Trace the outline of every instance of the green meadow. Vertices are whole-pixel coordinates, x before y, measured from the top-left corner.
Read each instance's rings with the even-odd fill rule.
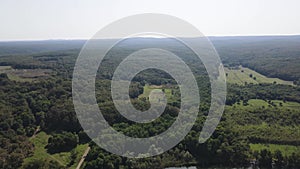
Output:
[[[84,153],[88,146],[88,144],[80,144],[75,148],[74,149],[76,156],[75,163],[70,166],[68,166],[71,160],[71,151],[69,152],[63,152],[51,154],[47,152],[46,146],[48,142],[50,135],[44,132],[40,132],[35,136],[29,139],[34,145],[34,152],[32,156],[24,160],[23,165],[27,165],[25,164],[33,161],[40,160],[53,160],[57,162],[62,166],[67,167],[67,165],[69,169],[75,169],[80,159]]]
[[[278,78],[270,78],[263,75],[255,71],[245,67],[240,66],[238,67],[233,67],[235,68],[229,67],[231,68],[226,67],[224,68],[225,70],[227,82],[230,83],[236,84],[243,85],[246,83],[260,84],[261,83],[275,83],[280,84],[293,85],[293,82],[289,81],[282,80]]]

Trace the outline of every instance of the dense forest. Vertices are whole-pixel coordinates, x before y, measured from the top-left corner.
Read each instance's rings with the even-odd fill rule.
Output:
[[[300,36],[268,36],[264,37],[229,37],[225,38],[213,37],[211,39],[222,59],[224,64],[233,65],[242,65],[250,68],[262,74],[266,75],[270,77],[277,77],[286,80],[293,81],[299,84],[299,68],[300,63],[299,56],[299,48]]]
[[[170,39],[137,38],[126,41],[112,49],[106,56],[98,71],[96,82],[96,98],[99,106],[105,118],[114,129],[131,137],[147,137],[159,134],[169,128],[177,117],[180,107],[180,92],[176,81],[168,74],[162,71],[154,69],[145,70],[136,75],[131,84],[129,92],[132,103],[137,109],[145,110],[149,108],[149,92],[154,88],[158,88],[167,94],[168,104],[163,114],[152,122],[143,124],[135,123],[123,117],[116,109],[112,101],[110,89],[111,79],[114,71],[123,58],[135,50],[150,47],[162,47],[171,51],[181,57],[192,70],[196,78],[200,90],[201,102],[196,122],[189,134],[177,146],[162,154],[151,158],[135,159],[120,157],[110,153],[95,144],[83,131],[77,119],[72,100],[72,75],[75,62],[84,41],[0,42],[0,168],[11,169],[19,168],[28,169],[44,169],[75,168],[81,156],[77,151],[81,145],[88,145],[91,149],[86,156],[82,168],[89,169],[112,169],[116,168],[131,169],[163,168],[181,166],[214,167],[242,167],[279,168],[296,169],[300,167],[300,86],[300,36],[294,36],[289,37],[210,37],[226,67],[233,67],[241,65],[249,68],[268,77],[276,77],[284,80],[293,81],[294,85],[287,85],[274,83],[242,84],[227,83],[227,97],[225,110],[220,123],[210,139],[201,145],[198,141],[201,130],[210,106],[210,85],[204,65],[192,53],[177,42]],[[65,164],[53,157],[57,154],[68,153]],[[27,76],[28,72],[41,72],[41,70],[52,70],[42,75]],[[45,145],[34,140],[45,134]],[[43,149],[48,156],[39,155],[39,149]]]

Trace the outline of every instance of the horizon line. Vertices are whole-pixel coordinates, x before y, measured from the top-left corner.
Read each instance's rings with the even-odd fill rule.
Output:
[[[0,42],[30,42],[47,41],[87,41],[91,39],[85,38],[58,38],[56,39],[12,39],[0,40]],[[285,37],[296,36],[300,36],[300,34],[258,34],[256,35],[211,35],[205,36],[203,37],[212,38],[218,38],[235,37]],[[153,37],[149,36],[145,37],[142,36],[138,37],[130,37],[133,38],[150,38],[157,39],[172,38],[170,37]],[[98,39],[99,40],[119,39],[121,38],[113,37],[112,38]],[[198,37],[180,37],[183,38],[200,38]]]

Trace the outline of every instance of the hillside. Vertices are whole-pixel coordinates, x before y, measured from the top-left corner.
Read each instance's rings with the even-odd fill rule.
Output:
[[[229,68],[225,67],[225,70],[227,83],[231,83],[235,84],[244,85],[248,83],[258,84],[267,83],[273,83],[289,85],[294,85],[292,81],[287,81],[277,78],[273,78],[267,77],[255,71],[245,67],[239,66],[235,66],[237,67],[231,67]]]

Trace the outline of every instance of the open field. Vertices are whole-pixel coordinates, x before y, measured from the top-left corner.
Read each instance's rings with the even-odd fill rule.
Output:
[[[29,140],[34,144],[34,148],[35,147],[33,156],[30,157],[24,160],[23,165],[32,161],[39,160],[52,160],[57,161],[60,165],[65,166],[66,166],[69,164],[70,160],[71,152],[62,152],[53,154],[49,154],[47,151],[46,146],[50,135],[48,135],[44,132],[40,132],[34,137]],[[77,147],[75,149],[76,154],[77,152],[77,156],[74,164],[69,167],[71,169],[75,169],[81,157],[85,151],[88,146],[88,144],[80,144],[82,145],[77,145]]]
[[[41,78],[48,77],[52,72],[52,70],[48,69],[14,69],[10,66],[0,66],[0,73],[6,73],[9,79],[15,81],[21,82],[25,82],[27,81],[31,82],[39,78]]]
[[[144,86],[144,90],[143,94],[139,95],[139,98],[145,97],[149,97],[150,93],[153,89],[162,89],[162,86],[152,85],[146,85]]]
[[[144,90],[143,94],[140,95],[139,98],[145,98],[149,97],[150,94],[152,90],[160,90],[164,92],[167,99],[168,103],[171,103],[176,101],[176,96],[175,98],[174,93],[176,89],[173,89],[168,86],[159,85],[161,86],[153,85],[148,85],[148,84],[144,86]],[[172,93],[173,90],[173,95]]]
[[[298,126],[286,126],[275,124],[269,124],[265,122],[260,123],[262,124],[257,124],[239,125],[235,125],[233,129],[231,130],[238,132],[241,136],[249,138],[254,138],[259,139],[259,143],[272,143],[280,145],[299,145],[300,137],[300,127]],[[257,142],[252,142],[255,143]]]
[[[12,69],[11,66],[0,66],[0,71],[8,70]]]
[[[250,149],[254,150],[269,149],[273,152],[276,150],[280,150],[283,154],[290,155],[291,150],[295,151],[294,147],[300,145],[300,138],[299,117],[300,103],[287,101],[285,102],[278,100],[268,100],[268,101],[257,99],[251,99],[245,104],[241,103],[243,102],[233,104],[232,106],[226,106],[225,113],[225,117],[228,118],[228,122],[233,126],[231,130],[238,132],[241,136],[249,138],[250,142],[256,144]],[[273,145],[267,146],[264,144],[272,144]],[[290,145],[288,146],[282,146],[284,145]],[[261,143],[257,145],[257,143]]]
[[[231,107],[237,109],[242,109],[250,111],[253,110],[260,108],[266,108],[271,107],[284,110],[290,109],[291,110],[300,110],[300,103],[294,102],[288,102],[290,101],[284,102],[280,100],[275,100],[267,101],[259,99],[250,99],[247,103],[249,104],[245,105],[244,106],[242,102],[238,103],[236,103],[233,105],[227,107]]]
[[[253,151],[260,151],[264,149],[266,149],[272,152],[273,153],[277,150],[281,151],[283,156],[289,156],[293,153],[298,152],[296,151],[300,151],[300,147],[298,146],[286,145],[270,144],[250,144],[250,149]]]
[[[280,84],[293,85],[293,82],[289,81],[282,80],[278,78],[270,78],[263,75],[255,71],[244,67],[240,66],[238,67],[231,68],[225,67],[224,70],[225,68],[227,82],[230,83],[236,84],[243,85],[246,83],[260,84],[261,83],[275,83]]]

